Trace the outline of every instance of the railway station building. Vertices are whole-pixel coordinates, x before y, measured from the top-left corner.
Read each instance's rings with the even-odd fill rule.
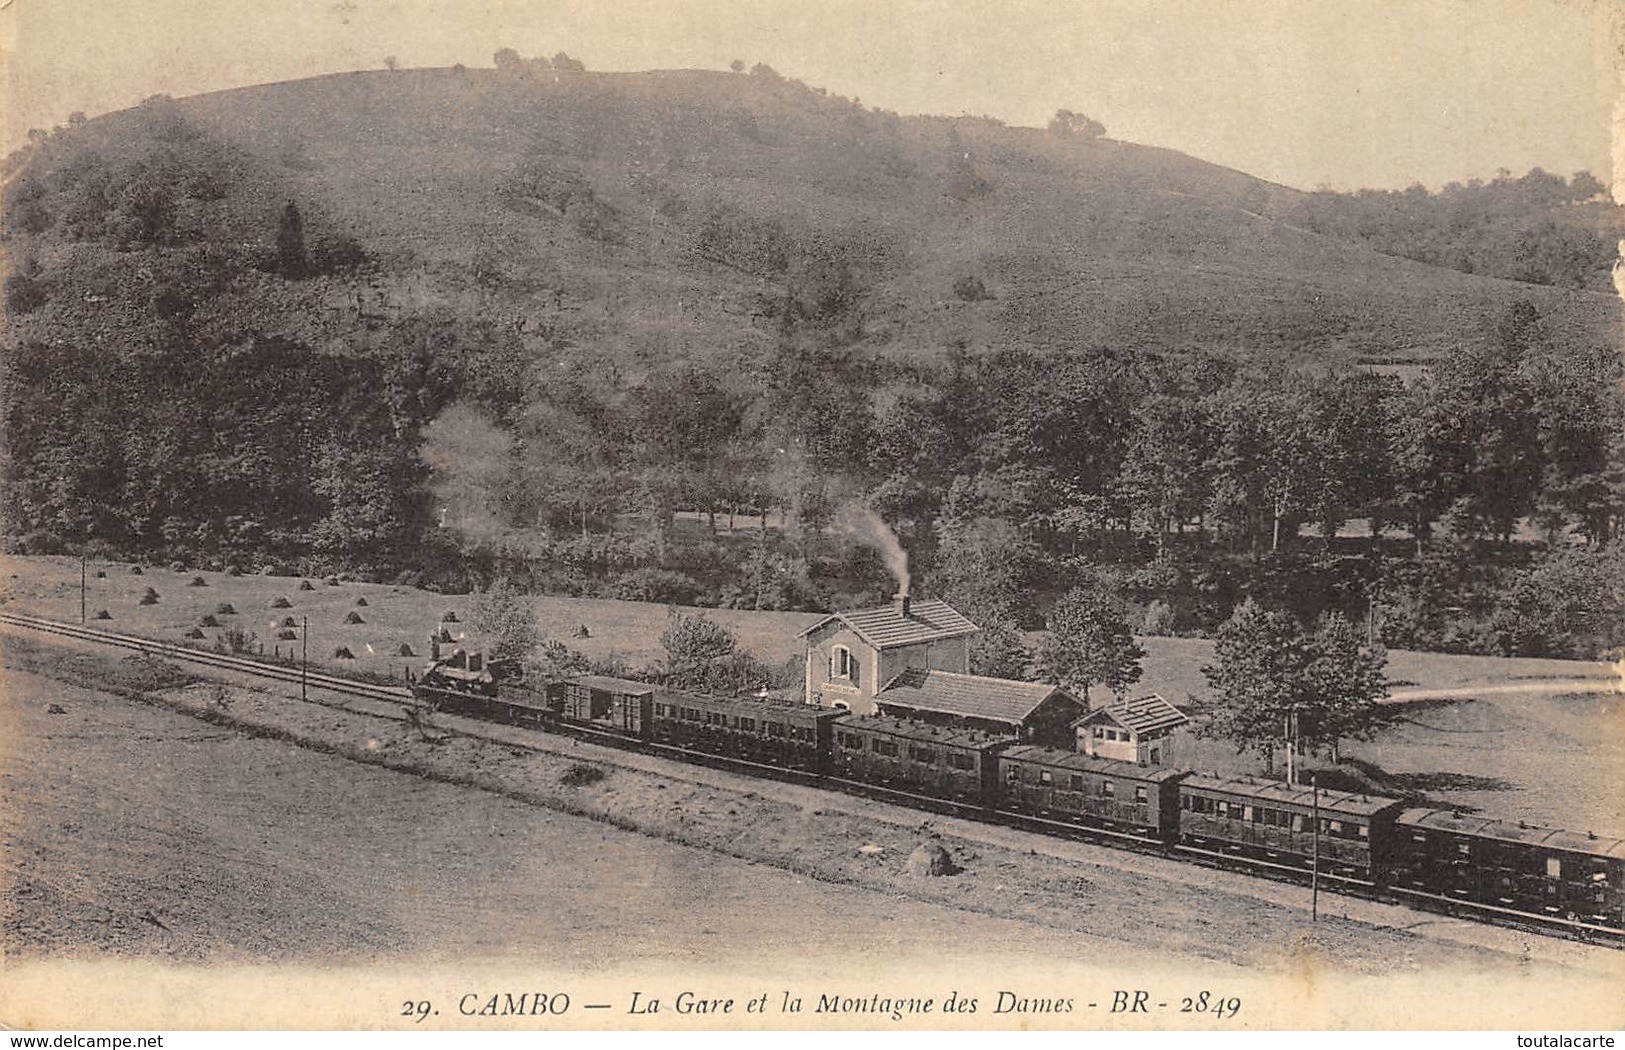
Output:
[[[879,709],[875,698],[881,689],[911,667],[965,674],[969,671],[969,640],[980,628],[944,601],[933,599],[914,601],[900,595],[888,605],[865,610],[835,613],[800,632],[806,646],[805,698],[808,703],[849,710],[858,715],[875,715]]]

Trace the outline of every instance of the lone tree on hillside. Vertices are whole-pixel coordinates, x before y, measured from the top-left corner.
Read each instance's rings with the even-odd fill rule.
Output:
[[[1092,589],[1080,587],[1067,592],[1056,604],[1048,617],[1048,633],[1038,646],[1037,657],[1044,680],[1066,687],[1087,701],[1091,685],[1104,684],[1118,694],[1140,679],[1142,672],[1140,662],[1146,653],[1135,642],[1122,604],[1110,596]]]
[[[469,627],[485,639],[487,656],[490,660],[507,663],[515,667],[523,666],[540,643],[541,638],[534,609],[528,596],[513,586],[507,578],[500,578],[485,591],[474,596],[469,606]]]
[[[513,74],[522,74],[525,70],[525,61],[514,48],[503,48],[493,53],[493,63],[498,72]]]
[[[1105,126],[1094,118],[1065,109],[1058,109],[1048,126],[1050,132],[1059,136],[1092,139],[1104,136],[1106,132]]]
[[[1388,714],[1377,702],[1388,694],[1384,672],[1386,653],[1379,647],[1362,646],[1358,631],[1340,614],[1323,618],[1314,632],[1304,632],[1290,615],[1266,609],[1250,599],[1239,606],[1218,633],[1215,663],[1202,669],[1214,691],[1211,719],[1197,730],[1201,736],[1230,738],[1240,753],[1253,752],[1262,756],[1272,773],[1275,753],[1292,745],[1312,751],[1326,750],[1335,763],[1343,740],[1367,737],[1388,721]]]

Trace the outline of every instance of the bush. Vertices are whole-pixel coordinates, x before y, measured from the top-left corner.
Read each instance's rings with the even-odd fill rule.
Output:
[[[979,302],[993,298],[980,278],[975,276],[965,276],[955,280],[953,287],[954,294],[960,299],[967,302]]]
[[[606,774],[600,767],[579,763],[571,765],[560,777],[560,783],[567,787],[583,787],[598,783],[604,779]]]
[[[659,568],[640,568],[625,572],[611,579],[603,589],[604,597],[625,600],[690,606],[705,588],[701,582],[683,573]]]

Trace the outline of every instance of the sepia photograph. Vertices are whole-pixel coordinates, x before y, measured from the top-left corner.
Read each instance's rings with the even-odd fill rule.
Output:
[[[1625,1026],[1625,404],[1613,136],[1625,23],[1608,0],[491,0],[135,0],[98,4],[0,0],[0,1029],[125,1033],[145,1047],[163,1031],[867,1031],[1612,1031]]]

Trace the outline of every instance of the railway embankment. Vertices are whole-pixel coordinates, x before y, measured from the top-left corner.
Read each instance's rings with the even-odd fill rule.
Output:
[[[1591,968],[1598,950],[1345,898],[1323,900],[1321,922],[1310,923],[1301,889],[1148,857],[927,814],[798,785],[754,779],[542,734],[445,718],[432,726],[413,722],[402,707],[362,697],[314,692],[308,702],[274,687],[210,680],[139,657],[120,657],[75,643],[9,633],[4,640],[7,666],[117,693],[133,702],[154,704],[221,727],[416,777],[502,796],[534,808],[579,816],[629,832],[769,866],[830,885],[879,892],[1099,938],[1133,949],[1266,969],[1314,960],[1331,968],[1383,974],[1442,965],[1521,965],[1531,952],[1558,964]],[[933,877],[910,874],[906,861],[925,840],[946,851],[958,873]],[[549,877],[569,878],[566,857]]]

